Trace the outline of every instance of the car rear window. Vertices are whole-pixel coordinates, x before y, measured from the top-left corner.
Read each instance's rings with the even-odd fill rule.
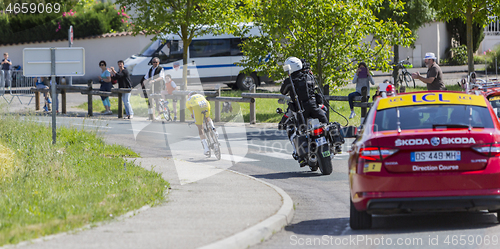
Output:
[[[460,126],[468,127],[470,123],[471,127],[494,128],[493,122],[490,113],[486,107],[462,105],[423,105],[419,106],[408,106],[386,109],[377,111],[375,121],[374,131],[398,130],[397,124],[398,120],[397,115],[397,111],[399,108],[400,116],[399,120],[401,130],[418,129],[431,129],[435,127],[443,127],[460,128]],[[472,107],[472,116],[470,111]]]

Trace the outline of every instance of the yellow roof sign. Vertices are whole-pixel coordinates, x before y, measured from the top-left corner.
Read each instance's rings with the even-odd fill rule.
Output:
[[[489,98],[489,101],[493,101],[500,100],[500,96],[496,96]]]
[[[482,95],[472,95],[463,93],[441,92],[425,92],[423,93],[407,94],[386,98],[380,99],[379,106],[378,104],[377,110],[381,110],[390,108],[407,106],[422,105],[449,104],[462,105],[470,105],[481,106],[486,107],[486,103]]]

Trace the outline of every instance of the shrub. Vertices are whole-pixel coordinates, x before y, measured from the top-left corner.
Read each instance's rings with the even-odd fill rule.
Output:
[[[453,65],[463,65],[467,64],[467,48],[464,44],[460,46],[453,48],[451,48],[450,51],[452,55],[450,59],[450,63]]]
[[[98,35],[111,32],[119,32],[127,30],[128,22],[123,22],[130,17],[122,10],[118,11],[112,3],[95,3],[88,1],[90,3],[85,5],[78,4],[74,6],[66,6],[64,10],[57,14],[25,14],[21,15],[5,14],[0,14],[0,31],[2,35],[0,38],[0,44],[16,43],[40,41],[63,39],[67,39],[68,35],[68,30],[71,24],[75,30],[74,37],[79,38]]]
[[[500,45],[499,45],[489,52],[485,53],[488,58],[488,67],[487,67],[489,71],[495,72],[495,67],[500,67]],[[498,71],[500,71],[500,68],[497,68]],[[496,58],[496,63],[495,60],[495,56]]]

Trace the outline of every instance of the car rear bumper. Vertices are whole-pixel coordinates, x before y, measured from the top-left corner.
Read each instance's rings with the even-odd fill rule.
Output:
[[[455,211],[482,211],[480,210],[496,211],[500,210],[500,195],[495,195],[493,196],[459,196],[437,197],[405,198],[372,199],[368,201],[366,212],[373,214],[385,214],[400,213],[423,212]]]

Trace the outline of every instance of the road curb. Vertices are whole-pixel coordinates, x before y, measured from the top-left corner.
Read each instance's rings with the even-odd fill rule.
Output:
[[[282,198],[283,204],[276,214],[253,226],[245,230],[226,238],[205,246],[199,247],[199,249],[214,249],[218,248],[231,249],[243,249],[260,243],[270,238],[275,233],[281,230],[286,225],[290,224],[294,214],[293,202],[290,196],[282,189],[276,186],[251,176],[247,175],[231,170],[226,170],[233,173],[248,177],[264,184],[274,189]]]

